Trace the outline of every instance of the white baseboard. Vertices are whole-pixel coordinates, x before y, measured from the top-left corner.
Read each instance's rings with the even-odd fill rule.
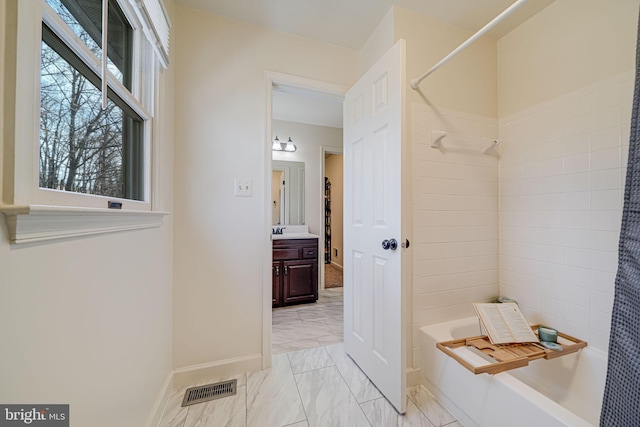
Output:
[[[407,387],[411,387],[416,386],[421,384],[420,372],[420,368],[407,368],[406,377],[406,385]]]
[[[153,427],[158,426],[165,409],[173,388],[173,379],[174,377],[173,372],[169,372],[157,397],[151,412],[147,421],[144,427]]]
[[[331,265],[336,268],[342,271],[343,270],[343,266],[333,261],[331,261]]]
[[[175,387],[180,387],[192,385],[198,383],[244,373],[258,371],[262,369],[262,354],[256,352],[256,354],[235,358],[227,359],[215,362],[196,365],[176,369],[173,373],[173,382]]]

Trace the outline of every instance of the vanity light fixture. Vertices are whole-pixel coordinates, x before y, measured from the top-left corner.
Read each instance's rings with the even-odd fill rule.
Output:
[[[294,145],[292,140],[290,136],[289,138],[284,149],[284,151],[291,152],[295,152],[297,149],[298,148]]]
[[[279,140],[278,136],[277,135],[273,141],[272,148],[273,151],[280,151],[295,152],[297,149],[292,140],[290,136],[286,144]]]
[[[282,143],[281,142],[278,137],[277,135],[273,141],[272,148],[273,151],[283,151]]]

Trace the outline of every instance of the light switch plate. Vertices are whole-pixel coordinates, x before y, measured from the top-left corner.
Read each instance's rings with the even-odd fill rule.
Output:
[[[252,197],[252,181],[244,179],[234,179],[234,195],[237,197]]]

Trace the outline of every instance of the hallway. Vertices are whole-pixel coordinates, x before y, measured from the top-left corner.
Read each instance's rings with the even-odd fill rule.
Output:
[[[343,286],[343,270],[338,268],[331,264],[324,264],[325,272],[325,288],[334,288]]]

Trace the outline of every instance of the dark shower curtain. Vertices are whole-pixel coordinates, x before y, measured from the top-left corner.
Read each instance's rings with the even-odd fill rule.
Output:
[[[612,317],[607,376],[600,422],[600,427],[623,427],[640,426],[640,153],[639,148],[640,136],[640,34],[639,32],[636,56],[636,75],[629,151],[628,170],[626,178],[622,224],[619,245],[619,261],[615,285],[615,294]]]

